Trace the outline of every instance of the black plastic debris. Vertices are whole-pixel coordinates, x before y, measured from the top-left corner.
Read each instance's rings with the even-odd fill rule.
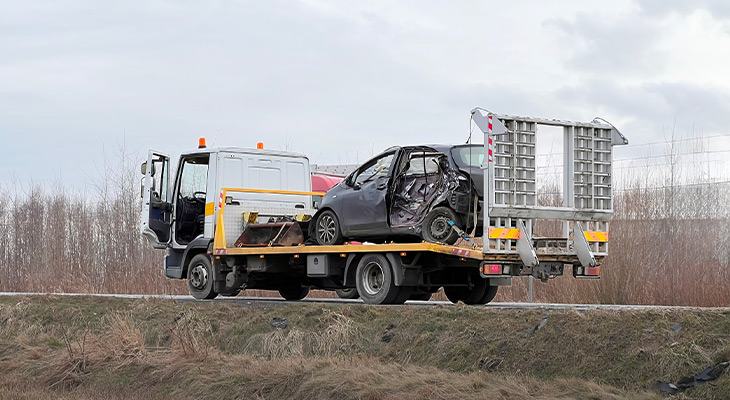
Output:
[[[670,394],[675,394],[686,389],[699,386],[705,383],[715,380],[720,377],[726,368],[730,365],[730,361],[728,361],[704,369],[704,370],[692,377],[684,377],[680,378],[676,385],[670,382],[658,381],[657,382],[660,392]]]
[[[661,393],[665,393],[673,395],[679,392],[679,389],[673,383],[661,381],[657,381],[658,386]]]
[[[280,329],[286,329],[288,325],[287,319],[285,318],[280,318],[274,317],[271,322],[270,324],[274,327]]]
[[[540,323],[537,325],[529,329],[525,332],[524,337],[526,337],[533,334],[538,330],[544,327],[547,323],[549,316],[547,313],[542,319]]]
[[[650,327],[646,329],[645,328],[644,332],[652,334],[650,333],[654,333],[654,328],[652,327]]]
[[[670,327],[670,328],[675,334],[680,332],[682,328],[682,326],[678,323]]]
[[[391,331],[397,326],[393,324],[389,324],[386,328],[381,338],[381,341],[387,343],[391,342],[394,337],[394,332]]]

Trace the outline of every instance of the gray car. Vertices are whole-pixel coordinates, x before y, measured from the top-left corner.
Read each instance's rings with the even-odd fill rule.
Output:
[[[332,245],[341,243],[346,240],[370,240],[374,241],[391,240],[425,240],[429,242],[452,244],[458,240],[460,234],[451,226],[451,222],[465,232],[476,226],[480,229],[483,221],[473,216],[479,216],[483,197],[483,173],[480,167],[483,160],[483,145],[430,145],[419,146],[392,147],[363,164],[325,194],[310,227],[310,235],[321,245]]]

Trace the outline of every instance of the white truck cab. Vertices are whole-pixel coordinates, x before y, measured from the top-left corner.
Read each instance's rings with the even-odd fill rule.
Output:
[[[293,216],[299,214],[314,214],[312,196],[300,194],[273,194],[268,191],[311,192],[310,166],[308,158],[301,154],[271,150],[231,147],[207,148],[202,137],[198,149],[181,154],[175,171],[171,168],[169,155],[153,150],[149,151],[147,161],[142,164],[141,171],[143,175],[142,192],[141,232],[155,249],[168,249],[164,267],[165,276],[172,278],[187,278],[187,265],[194,256],[209,251],[214,235],[217,214],[223,201],[231,209],[237,206],[246,211],[257,210],[259,219],[281,216]],[[224,188],[236,188],[240,190],[228,192],[226,198],[222,198]]]

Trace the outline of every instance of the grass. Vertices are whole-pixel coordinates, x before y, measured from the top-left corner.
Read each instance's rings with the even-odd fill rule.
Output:
[[[546,312],[539,310],[493,310],[469,306],[395,307],[308,304],[292,305],[175,302],[158,299],[145,300],[44,296],[0,299],[0,398],[313,398],[618,398],[656,398],[655,380],[673,381],[730,358],[730,313],[725,311],[550,311],[547,324],[530,336],[524,333],[539,323]],[[730,398],[730,377],[727,373],[712,386],[706,385],[684,393],[685,398]],[[274,318],[285,318],[288,326],[283,330],[270,325]],[[683,327],[677,334],[669,328],[678,322]]]

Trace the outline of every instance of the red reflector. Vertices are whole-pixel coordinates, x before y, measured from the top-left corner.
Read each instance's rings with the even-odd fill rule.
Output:
[[[587,267],[585,271],[585,275],[590,276],[600,276],[600,267]]]

